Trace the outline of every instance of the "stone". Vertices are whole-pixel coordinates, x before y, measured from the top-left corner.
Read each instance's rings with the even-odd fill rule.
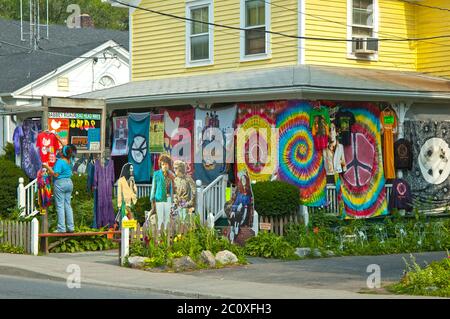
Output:
[[[128,257],[128,263],[129,263],[131,268],[141,269],[142,268],[145,266],[145,261],[147,258],[139,256]]]
[[[316,257],[322,257],[322,254],[319,249],[318,250],[317,248],[313,250],[313,256]]]
[[[180,271],[196,269],[197,268],[197,264],[188,256],[184,256],[180,258],[173,259],[173,269],[176,271]]]
[[[202,251],[201,256],[201,260],[210,267],[214,268],[216,265],[216,263],[215,256],[208,250],[204,251]]]
[[[332,250],[328,250],[325,252],[326,256],[330,257],[334,257],[335,255],[335,254]]]
[[[303,258],[311,254],[311,249],[306,247],[307,248],[297,248],[295,254],[302,258]]]
[[[225,251],[221,251],[216,254],[215,259],[218,262],[224,265],[229,264],[234,264],[238,262],[238,259],[236,255],[231,252],[227,250],[223,250]]]

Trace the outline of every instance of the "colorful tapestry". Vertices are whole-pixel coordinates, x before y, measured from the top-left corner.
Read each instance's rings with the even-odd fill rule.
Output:
[[[352,127],[351,144],[344,148],[347,170],[338,181],[337,186],[338,198],[342,208],[344,218],[366,218],[388,214],[387,206],[382,156],[379,114],[379,110],[374,106],[370,104],[364,106],[344,109],[353,113],[355,117],[355,123]]]
[[[236,123],[237,128],[236,149],[237,171],[246,170],[252,181],[262,181],[269,180],[271,176],[275,173],[278,167],[278,152],[277,154],[278,136],[271,130],[276,129],[276,113],[288,104],[284,101],[279,102],[272,102],[256,104],[250,104],[240,103],[238,106],[238,111]]]
[[[123,156],[128,154],[128,117],[125,116],[121,117],[113,117],[113,145],[111,153],[111,156]]]
[[[32,180],[37,177],[37,173],[41,167],[42,163],[39,154],[39,149],[36,147],[37,137],[41,129],[41,120],[28,119],[23,122],[22,128],[23,130],[23,136],[21,139],[21,167],[24,171],[27,176]]]
[[[47,170],[43,168],[39,170],[37,174],[38,196],[38,204],[41,209],[45,209],[49,207],[52,203],[52,186],[51,188],[52,179]]]
[[[411,141],[413,152],[413,159],[412,170],[405,172],[404,179],[410,184],[413,197],[413,203],[415,207],[421,210],[428,210],[447,207],[450,207],[450,121],[407,121],[404,123],[405,137]]]
[[[173,161],[178,160],[183,160],[186,164],[187,174],[193,176],[194,170],[193,160],[194,148],[193,142],[194,122],[194,116],[195,112],[193,108],[189,109],[183,110],[175,110],[167,109],[163,111],[164,117],[164,152],[170,154]]]
[[[195,122],[195,180],[200,180],[205,184],[209,184],[214,181],[217,177],[223,174],[227,174],[234,156],[234,130],[236,115],[236,105],[226,107],[212,110],[206,110],[196,109],[195,114],[196,119]]]
[[[151,154],[152,153],[160,153],[164,152],[164,115],[162,114],[151,114],[151,120],[150,118],[151,123],[150,132],[150,145],[149,145]]]
[[[310,104],[306,102],[290,102],[288,107],[277,116],[277,126],[279,129],[279,178],[300,188],[300,198],[304,205],[315,207],[326,205],[326,176],[323,161],[322,153],[315,150],[313,138],[310,127],[310,119],[309,114],[311,110]]]
[[[150,180],[152,167],[151,164],[151,158],[148,145],[149,141],[150,117],[150,113],[130,113],[128,120],[128,146],[129,150],[128,157],[128,161],[133,165],[135,178],[135,182],[149,182]]]

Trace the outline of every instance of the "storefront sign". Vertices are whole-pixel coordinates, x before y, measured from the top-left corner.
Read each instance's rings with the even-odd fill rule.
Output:
[[[261,230],[266,230],[270,231],[272,228],[272,227],[271,223],[261,223],[260,222],[259,227]]]
[[[125,228],[130,228],[137,229],[137,221],[135,220],[129,220],[127,221],[123,221],[122,223],[122,227]]]

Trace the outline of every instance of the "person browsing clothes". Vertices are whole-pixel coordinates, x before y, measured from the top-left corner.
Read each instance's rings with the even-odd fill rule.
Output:
[[[67,224],[67,232],[72,233],[74,232],[74,224],[73,213],[71,205],[71,197],[73,189],[73,184],[71,179],[72,175],[72,160],[76,153],[76,147],[72,145],[67,145],[62,148],[61,157],[56,162],[53,168],[52,168],[46,163],[42,165],[49,171],[50,175],[54,175],[54,192],[55,204],[57,212],[58,221],[56,233],[65,233]]]

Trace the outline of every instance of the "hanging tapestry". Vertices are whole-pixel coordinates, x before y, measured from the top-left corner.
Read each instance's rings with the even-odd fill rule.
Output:
[[[450,121],[407,121],[404,123],[405,137],[412,142],[413,158],[412,170],[405,172],[404,179],[410,184],[413,195],[413,202],[414,206],[421,210],[427,210],[448,207],[450,206],[450,151],[449,147],[450,143]]]
[[[237,140],[236,144],[237,156],[237,171],[246,170],[252,181],[267,181],[276,172],[278,165],[277,163],[278,159],[277,147],[278,143],[278,136],[271,130],[276,128],[276,117],[277,111],[283,109],[288,103],[284,101],[274,102],[255,104],[248,104],[240,103],[238,106],[238,111],[236,123],[237,127]]]
[[[27,176],[32,180],[37,177],[37,173],[41,167],[42,163],[39,154],[39,149],[36,147],[37,137],[41,129],[41,120],[26,119],[23,123],[22,127],[23,131],[23,136],[21,139],[21,166]]]
[[[164,115],[162,114],[151,114],[150,140],[150,152],[153,153],[162,153],[164,150]]]
[[[170,154],[172,160],[183,160],[186,164],[186,173],[191,176],[193,176],[194,170],[193,160],[194,148],[193,144],[194,118],[195,112],[193,108],[185,110],[164,110],[164,152]]]
[[[128,157],[128,161],[133,165],[136,182],[149,182],[151,174],[151,157],[149,151],[149,139],[150,117],[150,113],[130,113],[128,120],[128,146],[129,150]]]
[[[306,102],[290,102],[288,107],[277,116],[277,126],[279,129],[279,178],[300,188],[300,198],[304,205],[315,207],[326,205],[326,176],[323,161],[322,152],[316,151],[310,125],[310,118],[309,114],[311,110],[310,104]]]
[[[69,119],[53,118],[49,118],[48,121],[48,127],[50,131],[58,135],[62,143],[65,145],[69,144]]]
[[[343,211],[344,218],[366,218],[388,214],[387,206],[384,174],[383,167],[381,143],[379,113],[378,109],[372,105],[366,105],[368,106],[345,109],[355,115],[355,123],[352,127],[351,144],[344,148],[347,170],[338,181],[337,186],[338,198]]]
[[[113,117],[113,145],[111,153],[111,156],[123,156],[128,154],[128,117],[125,116],[121,117]]]
[[[236,117],[236,105],[212,110],[206,110],[196,109],[195,114],[195,176],[194,180],[200,180],[205,184],[209,184],[219,176],[227,173],[234,158],[234,124]]]

